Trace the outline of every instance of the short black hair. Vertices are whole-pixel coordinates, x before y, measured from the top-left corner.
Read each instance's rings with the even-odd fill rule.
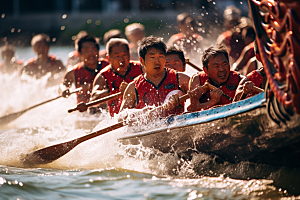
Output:
[[[77,46],[78,48],[77,50],[80,54],[81,52],[82,44],[85,42],[91,42],[95,44],[95,46],[99,52],[100,46],[98,41],[94,36],[90,35],[86,35],[80,38],[79,39],[77,42]]]
[[[167,48],[165,43],[164,43],[162,38],[155,37],[153,36],[148,36],[150,37],[146,37],[139,41],[139,46],[138,48],[139,56],[145,59],[145,55],[146,55],[149,49],[153,47],[154,48],[160,50],[166,55],[166,48]]]
[[[172,47],[168,47],[166,54],[166,55],[177,54],[182,61],[183,65],[185,65],[185,58],[184,54],[182,50],[174,46],[170,46]]]
[[[129,44],[127,40],[123,38],[111,38],[106,45],[106,51],[109,56],[111,52],[113,47],[116,46],[121,46],[123,45],[129,53]]]
[[[51,41],[49,36],[47,34],[41,33],[42,34],[38,34],[33,37],[31,41],[31,46],[33,46],[38,42],[42,41],[43,42],[49,46],[50,46]]]
[[[109,42],[110,39],[115,38],[124,38],[123,34],[122,34],[121,30],[117,29],[112,29],[108,31],[104,34],[103,39],[103,41],[105,45]]]
[[[215,45],[214,45],[205,50],[202,57],[202,63],[204,68],[205,66],[207,70],[208,68],[208,64],[209,60],[211,57],[215,57],[219,54],[223,54],[226,58],[229,63],[229,57],[226,46],[222,44],[217,44]]]

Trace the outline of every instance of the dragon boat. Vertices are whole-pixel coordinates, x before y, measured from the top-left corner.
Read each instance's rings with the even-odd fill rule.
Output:
[[[198,112],[188,113],[178,116],[169,117],[165,127],[143,132],[136,133],[120,138],[120,142],[125,145],[141,145],[158,150],[164,153],[174,153],[185,159],[190,159],[196,153],[204,153],[216,155],[232,164],[246,161],[277,166],[300,168],[300,69],[300,2],[292,0],[287,1],[279,0],[248,0],[249,6],[257,35],[256,39],[268,81],[265,92],[244,100],[220,107]]]

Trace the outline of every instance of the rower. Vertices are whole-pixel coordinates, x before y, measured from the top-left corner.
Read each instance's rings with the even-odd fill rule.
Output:
[[[33,50],[37,55],[37,58],[33,58],[29,59],[21,71],[21,74],[24,73],[30,76],[34,77],[38,79],[44,76],[48,73],[50,72],[51,76],[48,80],[48,84],[52,85],[56,83],[58,78],[57,74],[61,72],[64,72],[66,69],[62,62],[53,55],[49,55],[50,43],[50,38],[48,35],[44,34],[38,34],[32,38],[31,43]]]
[[[129,83],[133,81],[133,79],[143,73],[143,69],[139,62],[131,61],[130,60],[129,45],[127,39],[113,38],[106,44],[106,50],[108,54],[107,58],[111,64],[104,68],[96,77],[93,84],[92,101],[110,95],[120,92],[121,88],[120,87],[122,82],[126,82]],[[109,112],[112,117],[119,112],[122,100],[122,97],[112,100],[107,103]],[[102,108],[106,106],[102,106]]]
[[[196,21],[194,17],[188,13],[182,13],[177,16],[177,24],[180,31],[180,32],[176,34],[171,36],[167,43],[167,46],[176,46],[183,50],[185,54],[185,56],[190,58],[193,62],[197,63],[200,61],[198,55],[199,50],[200,50],[203,45],[204,41],[203,37],[198,34],[198,26]]]
[[[71,90],[69,90],[73,83],[75,83],[76,88],[82,87],[83,88],[81,92],[77,94],[77,103],[84,102],[82,103],[87,103],[90,98],[90,94],[92,90],[92,84],[96,75],[100,72],[100,70],[109,64],[107,60],[103,59],[99,59],[99,44],[95,38],[96,37],[89,35],[80,38],[77,42],[78,49],[77,50],[80,56],[81,62],[77,64],[65,74],[63,81],[60,85],[59,90],[62,96],[65,97],[69,96]]]
[[[11,45],[6,44],[6,45],[1,48],[1,57],[3,61],[4,62],[0,62],[0,72],[5,73],[12,74],[16,71],[20,70],[22,68],[23,64],[22,60],[17,60],[14,55],[15,53],[15,48]]]
[[[73,41],[74,39],[75,46],[75,50],[71,52],[68,54],[68,58],[66,66],[68,68],[73,68],[74,65],[80,62],[81,62],[80,55],[78,52],[78,48],[77,43],[80,38],[85,36],[89,34],[84,30],[83,30],[81,31],[77,34],[78,35],[72,37]]]
[[[245,76],[240,82],[236,91],[235,98],[234,96],[234,101],[236,101],[240,100],[244,98],[248,98],[255,95],[259,93],[261,91],[255,90],[254,86],[263,89],[264,89],[267,81],[266,73],[265,72],[261,62],[259,51],[257,44],[255,40],[254,45],[255,59],[253,63],[254,67],[257,68],[258,65],[259,67],[259,68],[252,71]]]
[[[256,34],[254,28],[252,27],[248,27],[243,29],[242,33],[244,40],[245,45],[246,45],[242,51],[240,56],[236,62],[232,65],[233,70],[242,72],[240,73],[242,74],[246,74],[248,73],[244,73],[247,63],[251,58],[255,56],[254,49],[254,43]]]
[[[132,23],[134,24],[127,25],[125,28],[125,35],[130,43],[129,45],[130,51],[130,56],[131,60],[137,60],[138,62],[139,58],[137,49],[138,47],[138,41],[139,41],[145,37],[145,33],[144,29],[145,29],[144,25],[143,25],[139,23]]]
[[[117,29],[112,29],[108,31],[104,34],[103,39],[103,41],[105,46],[105,48],[110,39],[115,38],[124,38],[123,34],[122,34],[121,30]],[[100,58],[106,58],[107,53],[106,48],[101,50],[100,49],[99,54]]]
[[[135,108],[140,109],[144,108],[148,106],[159,106],[163,104],[168,94],[169,93],[178,89],[182,95],[186,93],[188,88],[189,76],[181,72],[176,72],[175,70],[164,67],[166,60],[165,56],[166,52],[166,46],[162,39],[156,37],[150,36],[141,40],[139,44],[139,52],[140,60],[141,64],[145,67],[145,73],[141,75],[128,85],[123,96],[123,100],[121,108],[121,111],[127,108]],[[171,110],[166,111],[160,114],[161,117],[165,117],[174,114],[180,114],[184,112],[184,104],[179,104],[179,94],[175,94],[170,97],[171,101],[169,105]]]
[[[226,45],[228,49],[230,62],[234,63],[239,57],[242,51],[245,46],[245,44],[241,33],[242,27],[238,26],[240,25],[242,21],[241,14],[241,10],[235,6],[234,5],[230,5],[225,8],[223,16],[224,20],[224,25],[227,30],[219,35],[217,39],[217,43],[220,44],[222,43]],[[247,18],[242,18],[246,20],[247,22]]]
[[[165,67],[173,69],[180,72],[185,72],[186,67],[185,58],[183,51],[182,51],[178,48],[174,46],[172,46],[168,48],[166,54],[166,62]]]
[[[198,111],[208,109],[214,106],[219,105],[223,105],[231,103],[234,97],[236,89],[241,78],[241,77],[238,73],[234,71],[230,71],[229,58],[228,53],[225,46],[220,44],[212,46],[205,50],[202,57],[203,71],[197,74],[192,76],[189,85],[190,86],[189,90],[191,91],[197,88],[196,92],[191,92],[190,95],[191,105],[186,109],[190,112]],[[201,87],[206,84],[205,81],[218,88],[210,91],[205,87]],[[226,95],[228,98],[223,97]]]

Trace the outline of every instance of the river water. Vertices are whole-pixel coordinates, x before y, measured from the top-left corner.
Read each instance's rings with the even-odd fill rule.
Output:
[[[67,113],[67,109],[71,108],[76,105],[75,95],[66,98],[62,98],[29,111],[25,113],[20,117],[7,125],[0,127],[0,199],[80,199],[209,199],[259,199],[300,198],[293,196],[284,188],[278,187],[270,178],[262,179],[246,179],[247,175],[243,174],[244,180],[230,178],[220,172],[212,177],[197,173],[193,169],[193,163],[178,165],[179,161],[178,157],[170,154],[162,154],[150,149],[139,147],[134,155],[128,155],[128,147],[121,145],[116,139],[121,136],[127,134],[127,128],[122,128],[82,143],[64,156],[53,163],[28,168],[19,161],[23,155],[44,147],[68,141],[116,123],[116,120],[112,119],[105,113],[97,116],[91,116],[87,114],[73,113]],[[13,75],[0,75],[0,83],[1,99],[0,116],[19,111],[41,102],[58,96],[57,86],[46,87],[46,79],[36,80],[26,77],[19,77],[17,73]],[[58,55],[65,64],[67,55],[73,47],[52,47],[50,52]],[[26,60],[34,55],[30,48],[19,48],[16,52],[17,57]],[[233,170],[243,172],[243,165],[229,167]],[[258,171],[266,166],[256,166]],[[292,173],[287,179],[294,178]],[[190,74],[195,72],[187,68]]]

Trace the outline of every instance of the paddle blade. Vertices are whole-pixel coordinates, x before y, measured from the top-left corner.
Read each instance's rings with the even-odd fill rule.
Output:
[[[12,121],[13,121],[19,117],[28,110],[23,110],[25,111],[22,111],[10,114],[0,117],[0,126],[10,123]]]
[[[58,159],[70,151],[76,146],[80,143],[77,139],[71,141],[47,147],[33,152],[26,155],[22,158],[21,157],[21,161],[24,165],[29,166],[35,165],[46,164],[50,163]]]

